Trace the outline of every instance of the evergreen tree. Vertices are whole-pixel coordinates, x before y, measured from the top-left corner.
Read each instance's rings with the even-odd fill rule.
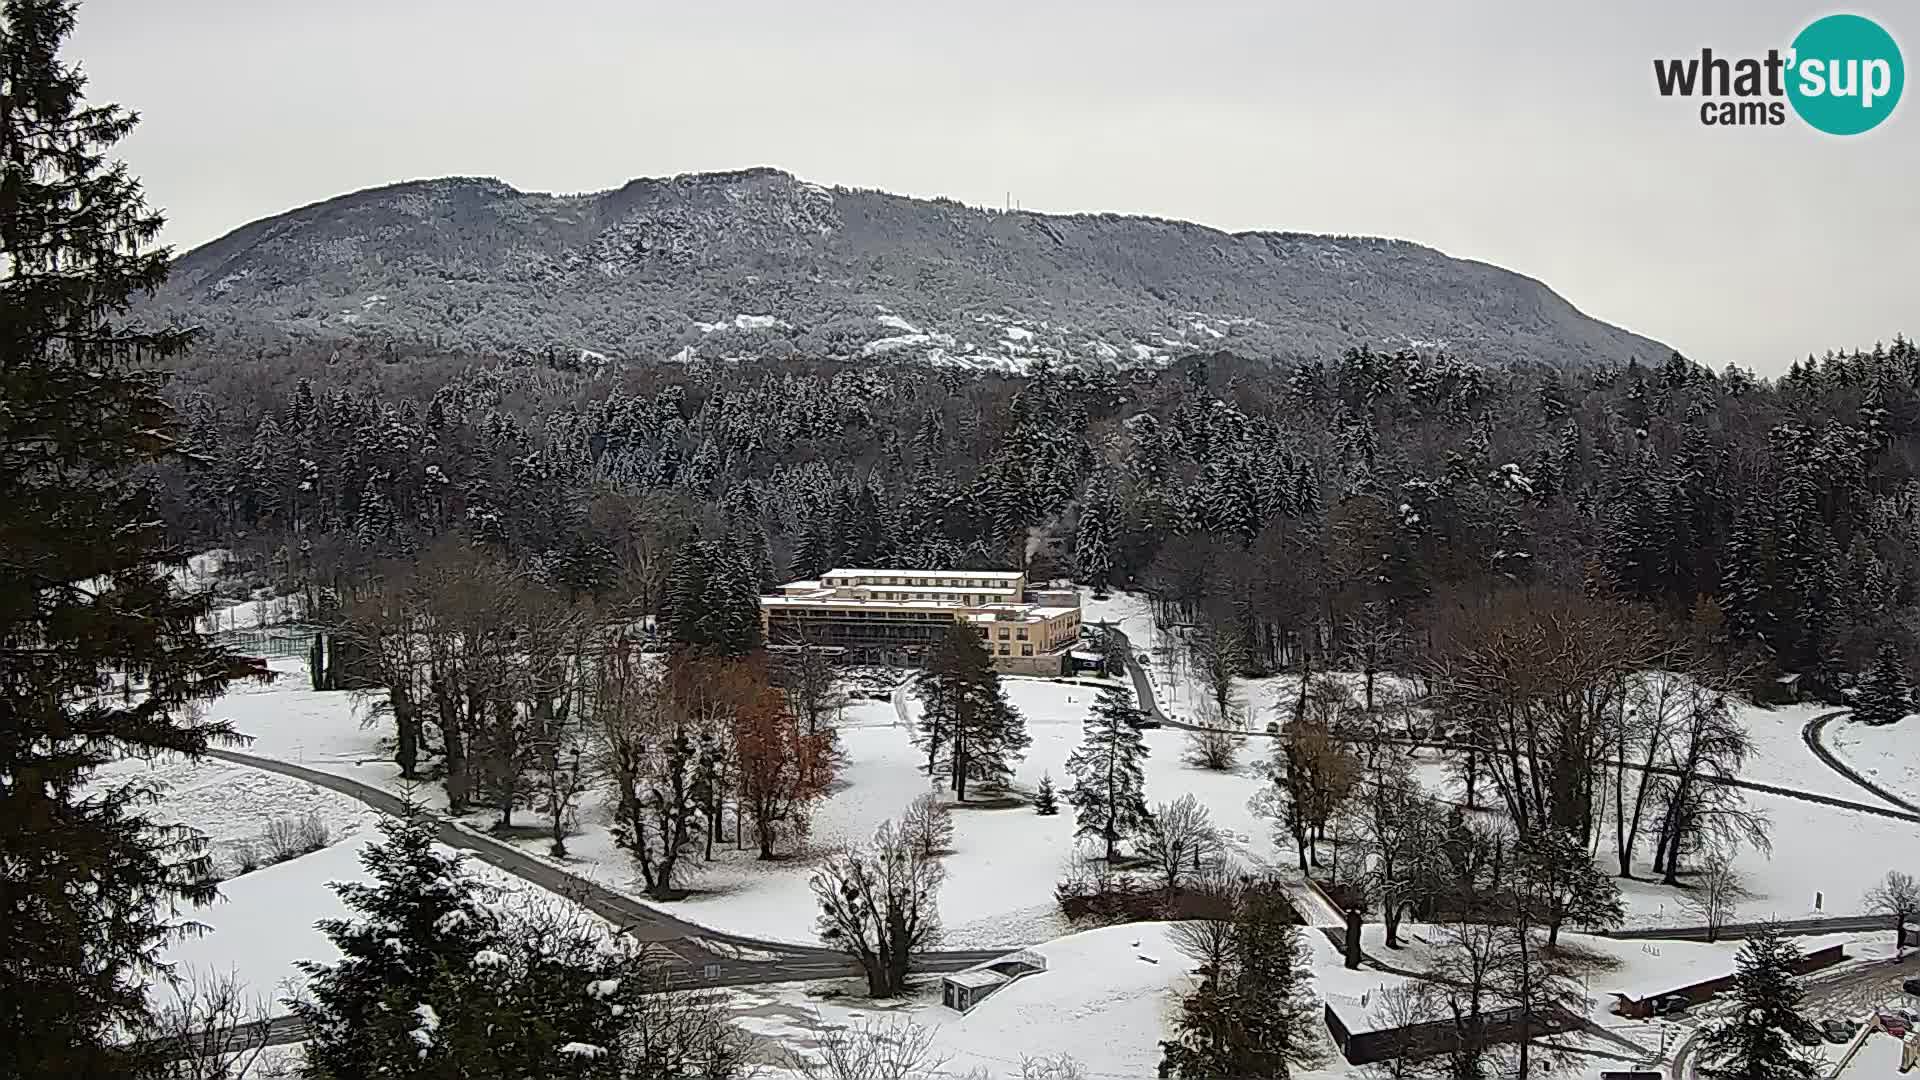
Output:
[[[144,470],[175,454],[177,419],[163,400],[157,363],[180,355],[190,342],[184,332],[134,330],[123,319],[133,298],[162,284],[171,253],[152,246],[163,220],[145,206],[137,180],[106,154],[137,122],[121,108],[86,104],[81,73],[57,55],[75,20],[69,0],[8,0],[0,14],[0,314],[0,808],[0,1044],[0,1077],[123,1076],[130,1066],[112,1044],[149,1020],[145,983],[159,971],[158,950],[183,929],[170,913],[179,902],[204,903],[215,897],[210,865],[199,837],[148,817],[157,790],[142,780],[89,791],[93,771],[130,745],[198,757],[211,742],[232,739],[227,726],[191,721],[188,707],[222,693],[233,672],[232,660],[195,629],[209,602],[177,592],[161,566],[185,560],[168,542]]]
[[[1223,955],[1230,958],[1183,1002],[1175,1038],[1164,1042],[1159,1077],[1186,1080],[1215,1080],[1221,1077],[1286,1079],[1291,1067],[1314,1063],[1316,1012],[1309,985],[1311,976],[1290,907],[1275,884],[1250,887],[1236,907]]]
[[[1875,660],[1861,681],[1855,700],[1854,718],[1862,723],[1881,725],[1894,723],[1907,715],[1914,707],[1909,681],[1897,648],[1890,642],[1882,642],[1877,649]]]
[[[1103,475],[1097,474],[1089,483],[1075,531],[1074,563],[1081,580],[1092,586],[1097,593],[1105,593],[1113,567],[1113,533],[1111,500]]]
[[[342,956],[331,965],[302,960],[298,966],[309,978],[306,993],[292,1004],[308,1033],[306,1056],[310,1076],[329,1078],[410,1074],[411,1064],[425,1055],[413,1032],[422,1025],[419,1005],[443,1008],[459,986],[501,945],[502,928],[472,879],[462,873],[459,858],[436,851],[432,822],[411,804],[404,816],[381,819],[382,840],[363,849],[360,860],[372,881],[339,883],[333,886],[353,917],[323,921],[319,926]]]
[[[758,598],[759,571],[751,548],[722,541],[688,541],[677,553],[668,576],[665,603],[666,634],[676,649],[705,657],[741,657],[763,645]]]
[[[1044,816],[1053,816],[1058,814],[1057,796],[1049,774],[1044,774],[1037,789],[1034,800],[1034,806],[1037,814]]]
[[[1730,1080],[1811,1080],[1824,1074],[1820,1061],[1807,1054],[1791,1036],[1808,1022],[1797,1012],[1802,995],[1793,970],[1800,957],[1798,947],[1769,926],[1747,939],[1739,955],[1733,991],[1734,1006],[1725,1017],[1713,1018],[1702,1025],[1700,1061]]]
[[[943,769],[959,800],[964,801],[969,780],[1002,785],[1011,774],[1012,766],[1030,743],[1022,716],[1008,701],[979,631],[969,622],[955,621],[930,659],[925,679],[934,684],[924,696],[923,726],[928,735],[929,754],[937,769]]]
[[[691,1077],[725,1080],[743,1074],[747,1044],[711,999],[662,992],[655,955],[578,909],[544,900],[508,909],[463,872],[459,859],[435,851],[430,821],[410,807],[407,816],[382,822],[385,839],[369,847],[361,858],[373,881],[334,886],[354,916],[323,922],[322,929],[342,954],[335,964],[301,963],[310,980],[305,995],[293,1001],[295,1014],[307,1025],[306,1075],[317,1080],[399,1076],[421,1080],[512,1080],[532,1076],[589,1080]]]
[[[1066,766],[1075,783],[1066,793],[1069,803],[1075,806],[1078,836],[1099,838],[1103,842],[1108,863],[1114,861],[1119,841],[1142,827],[1150,815],[1143,797],[1144,779],[1141,763],[1149,752],[1139,732],[1140,714],[1134,706],[1131,691],[1122,684],[1103,687],[1084,725],[1083,743],[1070,755]]]

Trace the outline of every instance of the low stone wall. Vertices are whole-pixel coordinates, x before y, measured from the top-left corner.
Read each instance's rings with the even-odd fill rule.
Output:
[[[1659,992],[1637,999],[1618,994],[1614,1011],[1625,1018],[1644,1019],[1652,1016],[1654,1001],[1673,995],[1685,997],[1690,1005],[1701,1004],[1733,986],[1737,976],[1730,974]],[[1795,966],[1794,974],[1804,974],[1834,966],[1846,958],[1843,946],[1836,944],[1803,955]]]

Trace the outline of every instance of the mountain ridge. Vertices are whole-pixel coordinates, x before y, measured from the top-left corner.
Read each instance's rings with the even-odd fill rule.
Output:
[[[205,327],[211,345],[374,344],[389,349],[546,354],[627,361],[806,357],[925,362],[1017,371],[1041,360],[1126,367],[1222,349],[1280,361],[1332,356],[1352,347],[1431,350],[1490,365],[1540,363],[1570,371],[1666,356],[1667,346],[1590,317],[1533,277],[1401,239],[1268,230],[1235,231],[1148,215],[1006,211],[842,186],[829,188],[765,167],[632,180],[614,189],[574,194],[524,192],[495,177],[433,177],[370,187],[252,221],[177,257],[171,281],[145,308],[167,319]]]

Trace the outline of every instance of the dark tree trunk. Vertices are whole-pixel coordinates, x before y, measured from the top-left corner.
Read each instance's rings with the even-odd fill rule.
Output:
[[[396,723],[396,761],[403,779],[410,780],[418,779],[417,767],[419,750],[420,722],[410,688],[404,685],[395,685],[390,688],[389,699]]]

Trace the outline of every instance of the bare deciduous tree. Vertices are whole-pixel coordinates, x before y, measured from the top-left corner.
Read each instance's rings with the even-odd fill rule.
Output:
[[[923,858],[933,858],[949,852],[954,834],[954,827],[951,807],[934,793],[928,792],[917,797],[908,807],[901,818],[900,827],[904,839],[918,851]]]
[[[1701,864],[1687,893],[1683,894],[1681,902],[1686,909],[1698,915],[1707,929],[1707,942],[1716,942],[1721,929],[1733,921],[1741,903],[1751,897],[1727,851],[1714,851]]]
[[[1362,674],[1365,710],[1370,713],[1375,710],[1377,677],[1398,659],[1406,638],[1405,628],[1390,606],[1382,601],[1369,601],[1343,623],[1341,628],[1350,661]]]
[[[864,971],[872,997],[891,997],[904,990],[914,954],[938,942],[941,931],[937,895],[945,875],[940,860],[924,857],[893,822],[883,822],[868,845],[854,847],[825,861],[809,881],[820,907],[817,923],[822,941],[850,955]]]
[[[1894,869],[1865,893],[1864,902],[1870,912],[1888,915],[1894,924],[1897,955],[1904,952],[1904,928],[1908,918],[1920,912],[1920,884],[1913,875]]]
[[[1190,764],[1212,771],[1225,772],[1234,768],[1244,736],[1213,713],[1211,703],[1206,703],[1196,728],[1188,733],[1186,759]]]
[[[815,1046],[806,1052],[788,1051],[786,1067],[806,1080],[925,1080],[939,1074],[948,1059],[934,1051],[934,1031],[900,1017],[884,1021],[867,1019],[852,1027],[828,1029],[819,1036]]]
[[[1158,805],[1143,828],[1138,852],[1150,865],[1169,899],[1188,881],[1196,880],[1222,864],[1226,854],[1221,835],[1205,806],[1189,793],[1172,802]]]
[[[1347,744],[1337,737],[1336,729],[1352,699],[1350,691],[1331,679],[1318,677],[1302,695],[1303,708],[1273,743],[1272,757],[1267,766],[1269,785],[1257,797],[1256,810],[1274,821],[1295,844],[1301,874],[1310,873],[1310,864],[1318,864],[1317,843],[1354,787],[1360,765]]]
[[[1473,749],[1477,767],[1484,767],[1522,839],[1547,828],[1570,831],[1583,845],[1591,841],[1596,820],[1595,804],[1606,777],[1605,764],[1617,741],[1621,697],[1630,679],[1661,655],[1651,619],[1643,612],[1606,597],[1537,587],[1462,599],[1458,606],[1435,613],[1436,644],[1430,674],[1439,711],[1451,718],[1457,735]]]
[[[242,1080],[269,1075],[263,1068],[262,1055],[268,1044],[270,1007],[266,1000],[247,1000],[236,977],[230,975],[204,979],[192,977],[175,989],[173,1000],[160,1008],[140,1040],[157,1064],[157,1075],[165,1080]]]
[[[1189,886],[1192,902],[1183,913],[1188,916],[1169,925],[1168,936],[1180,952],[1195,963],[1203,977],[1216,977],[1236,960],[1235,951],[1238,941],[1234,919],[1246,887],[1244,877],[1230,869],[1219,867],[1191,882]]]
[[[1230,611],[1207,612],[1191,631],[1188,640],[1189,658],[1208,696],[1209,722],[1231,730],[1243,722],[1241,701],[1235,681],[1247,664],[1249,652],[1245,635]]]
[[[1349,885],[1360,885],[1369,901],[1378,905],[1385,925],[1387,947],[1399,948],[1399,927],[1406,912],[1443,877],[1436,864],[1441,858],[1441,808],[1422,793],[1404,756],[1383,756],[1357,782],[1353,796],[1342,807],[1340,817],[1347,832],[1358,840],[1362,862],[1357,873],[1347,877]]]
[[[1376,1030],[1398,1032],[1392,1057],[1367,1067],[1368,1073],[1383,1080],[1411,1080],[1444,1073],[1441,1062],[1423,1056],[1429,1047],[1418,1045],[1416,1033],[1412,1029],[1442,1019],[1443,1014],[1436,985],[1425,981],[1411,981],[1383,988],[1372,998],[1368,1014]]]
[[[610,644],[594,657],[587,705],[601,745],[601,770],[613,787],[615,841],[637,859],[648,894],[659,898],[674,895],[678,862],[691,843],[693,826],[700,813],[695,786],[697,758],[691,732],[671,704],[665,681],[633,640],[621,639]]]

